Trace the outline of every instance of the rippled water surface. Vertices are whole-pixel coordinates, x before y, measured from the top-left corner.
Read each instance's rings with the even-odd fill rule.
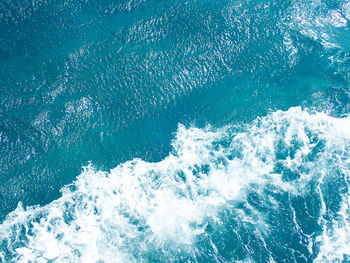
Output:
[[[350,262],[350,2],[341,0],[252,1],[247,0],[193,1],[154,0],[80,1],[2,0],[0,7],[0,262],[322,262]]]

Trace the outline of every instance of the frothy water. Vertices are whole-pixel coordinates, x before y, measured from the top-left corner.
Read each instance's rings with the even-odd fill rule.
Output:
[[[309,38],[321,43],[326,48],[332,49],[333,48],[340,48],[344,47],[343,39],[339,39],[339,34],[337,34],[337,30],[341,30],[347,28],[349,21],[349,5],[348,1],[340,1],[333,4],[318,0],[307,1],[301,0],[303,1],[295,1],[290,11],[289,26],[296,29]]]
[[[314,259],[318,262],[349,260],[350,234],[349,174],[350,170],[350,117],[334,118],[324,113],[310,113],[297,107],[284,111],[276,111],[249,124],[228,126],[218,129],[209,127],[202,129],[180,125],[172,144],[173,150],[163,161],[152,163],[136,159],[121,164],[108,172],[96,170],[92,164],[85,167],[74,183],[63,188],[61,197],[47,205],[23,208],[20,203],[14,212],[10,213],[0,227],[1,261],[32,262],[184,262],[219,262],[238,261],[273,262],[287,259],[302,260]]]

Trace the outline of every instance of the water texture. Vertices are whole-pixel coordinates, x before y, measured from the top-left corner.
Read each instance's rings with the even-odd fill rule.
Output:
[[[349,262],[350,256],[350,7],[349,1],[303,1],[203,1],[120,0],[116,1],[28,1],[2,0],[0,7],[0,262],[334,262]]]

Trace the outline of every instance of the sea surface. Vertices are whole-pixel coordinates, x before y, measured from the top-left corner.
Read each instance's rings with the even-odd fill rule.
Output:
[[[33,0],[0,0],[0,262],[276,262],[350,262],[350,0]]]

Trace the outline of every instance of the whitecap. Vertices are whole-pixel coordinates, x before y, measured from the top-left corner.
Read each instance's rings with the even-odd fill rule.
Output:
[[[327,194],[324,186],[330,173],[341,172],[349,177],[349,166],[350,118],[333,118],[324,113],[310,113],[297,107],[284,111],[277,111],[246,125],[227,126],[219,129],[209,127],[202,129],[180,125],[173,143],[173,151],[164,160],[154,163],[136,159],[120,164],[109,172],[96,170],[92,164],[85,167],[74,183],[62,188],[62,197],[46,205],[23,208],[21,204],[6,219],[0,226],[1,257],[3,261],[33,262],[145,262],[155,258],[180,262],[179,253],[191,258],[201,257],[198,246],[204,240],[209,239],[215,257],[220,257],[220,247],[212,237],[221,233],[221,229],[226,227],[224,214],[226,210],[235,212],[235,219],[242,221],[242,226],[253,226],[256,237],[269,254],[270,261],[276,260],[269,240],[274,226],[263,211],[247,201],[250,193],[256,193],[261,199],[263,208],[277,212],[282,202],[273,195],[287,192],[291,199],[310,193],[310,185],[317,184],[316,194],[323,196]],[[348,189],[340,195],[343,203],[339,211],[331,210],[325,200],[318,220],[323,232],[304,236],[302,227],[297,228],[301,235],[308,239],[305,245],[308,252],[315,253],[314,245],[319,247],[319,259],[341,259],[349,246],[349,211],[348,207],[349,193]],[[232,260],[254,260],[254,249],[245,259],[235,255]],[[336,214],[328,223],[326,217],[328,211]],[[238,208],[242,201],[246,209]],[[294,223],[299,225],[299,219],[294,218]],[[266,195],[267,189],[272,194]]]

